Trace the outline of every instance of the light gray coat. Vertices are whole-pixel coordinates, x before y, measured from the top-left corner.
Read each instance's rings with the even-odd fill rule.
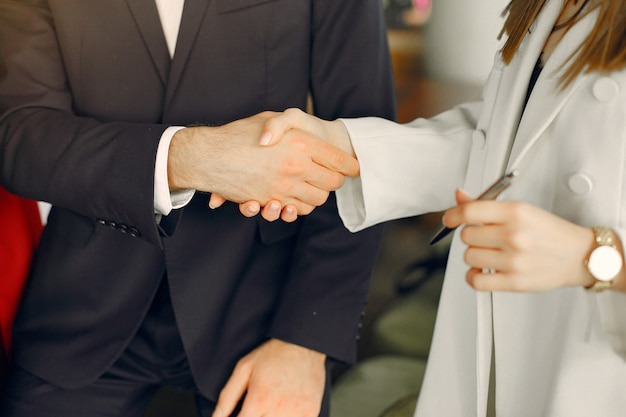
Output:
[[[626,174],[626,70],[603,74],[584,74],[563,91],[557,84],[564,63],[593,27],[598,13],[590,14],[568,32],[546,64],[524,111],[524,101],[531,73],[562,6],[561,0],[550,0],[512,62],[506,66],[498,53],[480,102],[461,105],[430,120],[418,119],[402,127],[379,119],[345,120],[361,165],[361,178],[348,180],[338,194],[340,212],[346,225],[355,231],[385,220],[442,210],[454,204],[454,189],[461,187],[474,196],[506,171],[516,168],[521,172],[514,185],[499,198],[529,202],[584,226],[605,225],[616,229],[626,242],[626,198],[624,194]],[[416,413],[420,417],[440,416],[451,417],[485,416],[492,348],[495,343],[497,417],[614,417],[626,415],[626,295],[610,291],[595,295],[580,288],[559,289],[543,293],[483,293],[472,290],[465,282],[464,246],[456,234],[453,241],[427,370]]]

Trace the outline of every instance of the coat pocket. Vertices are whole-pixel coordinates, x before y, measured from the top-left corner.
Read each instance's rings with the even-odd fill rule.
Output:
[[[279,0],[216,0],[217,6],[217,13],[220,14],[227,13],[249,8],[260,5],[275,2]]]

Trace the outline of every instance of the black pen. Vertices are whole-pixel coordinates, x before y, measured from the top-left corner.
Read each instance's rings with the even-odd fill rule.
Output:
[[[482,193],[476,200],[492,200],[496,198],[500,193],[510,186],[513,178],[518,175],[518,170],[514,170],[499,179]],[[445,237],[457,228],[448,228],[442,225],[442,227],[431,240],[430,243],[432,245],[436,243]]]

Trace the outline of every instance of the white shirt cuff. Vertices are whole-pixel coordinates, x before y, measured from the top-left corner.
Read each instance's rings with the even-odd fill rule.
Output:
[[[184,129],[184,127],[171,126],[163,132],[157,151],[154,181],[154,210],[156,214],[165,215],[169,215],[172,209],[177,209],[183,207],[189,203],[195,194],[195,190],[182,190],[170,192],[167,172],[169,148],[172,139],[175,133],[179,130]]]

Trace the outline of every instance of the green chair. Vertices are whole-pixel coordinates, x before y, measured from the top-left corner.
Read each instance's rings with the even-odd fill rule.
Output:
[[[380,417],[413,417],[415,410],[419,394],[415,393],[403,398],[399,400],[381,414]]]
[[[331,400],[330,417],[379,417],[393,405],[402,399],[419,392],[421,385],[426,364],[425,360],[415,358],[395,356],[377,356],[365,360],[359,363],[342,375],[334,385]]]
[[[399,355],[427,359],[432,338],[439,296],[443,279],[442,273],[438,273],[426,281],[418,288],[393,301],[372,324],[369,350],[376,355]]]

